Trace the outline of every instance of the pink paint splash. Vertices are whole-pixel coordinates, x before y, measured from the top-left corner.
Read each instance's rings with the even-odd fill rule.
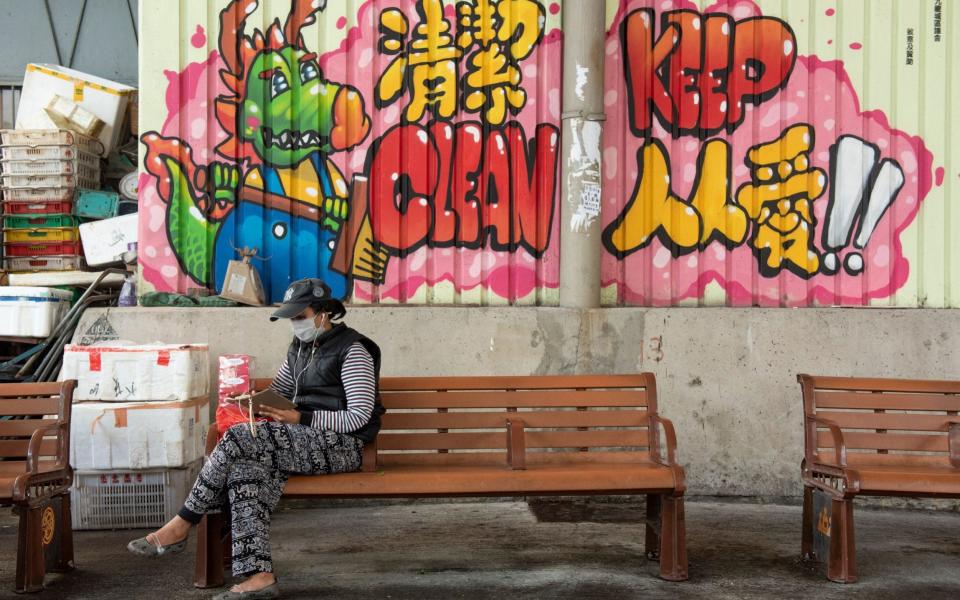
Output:
[[[853,50],[859,50],[863,47],[861,43],[857,42],[854,42],[849,44],[849,48]]]
[[[341,29],[345,28],[347,24],[347,20],[346,17],[340,17],[337,21],[336,25],[337,29]]]
[[[830,17],[834,16],[835,12],[835,9],[831,8],[827,8],[829,9],[826,9],[825,14],[826,16]]]
[[[423,292],[423,287],[452,283],[456,294],[477,291],[484,297],[494,296],[512,301],[530,296],[533,292],[559,287],[560,208],[556,208],[548,251],[537,260],[522,250],[515,253],[462,249],[421,249],[404,258],[390,257],[385,284],[378,286],[356,281],[353,298],[365,301],[405,301]],[[372,131],[361,146],[331,156],[348,180],[363,172],[367,154],[374,141],[399,122],[400,112],[407,98],[378,111],[374,106],[375,74],[383,72],[392,58],[378,53],[378,20],[381,10],[394,7],[403,10],[411,24],[418,22],[414,0],[367,0],[358,11],[356,25],[347,30],[339,47],[318,58],[325,77],[336,82],[349,83],[360,90],[372,122]],[[160,135],[178,139],[191,149],[198,166],[223,159],[213,150],[225,137],[215,117],[214,98],[228,92],[217,73],[225,66],[216,50],[205,61],[188,64],[179,72],[167,71],[166,114]],[[156,179],[144,173],[140,178],[140,262],[144,279],[161,291],[183,291],[196,286],[183,272],[170,246],[166,226],[166,206],[161,197]],[[520,64],[529,101],[516,119],[531,137],[538,123],[550,123],[560,127],[562,38],[559,28],[547,32],[534,53]],[[447,15],[455,16],[453,0],[446,0]],[[474,120],[477,116],[466,112],[454,120]],[[338,19],[337,28],[346,28],[347,19]]]
[[[602,258],[602,285],[617,285],[618,304],[664,306],[703,296],[708,285],[718,285],[725,292],[728,305],[740,306],[863,305],[876,298],[887,298],[907,282],[910,266],[903,254],[901,233],[910,226],[933,183],[933,157],[920,138],[891,127],[885,114],[879,111],[862,111],[858,95],[841,61],[825,61],[813,56],[800,56],[785,89],[759,106],[748,105],[744,122],[732,133],[713,136],[728,141],[731,151],[731,188],[734,192],[751,178],[744,161],[749,147],[778,138],[784,129],[796,123],[810,123],[816,135],[810,163],[829,173],[829,148],[843,134],[855,135],[878,146],[881,158],[895,159],[904,171],[905,183],[893,205],[885,212],[863,252],[864,272],[854,277],[842,270],[836,275],[818,274],[807,280],[783,269],[776,277],[763,277],[748,241],[730,250],[715,241],[703,250],[675,258],[658,239],[622,260],[605,251]],[[623,1],[606,41],[605,91],[607,121],[604,133],[603,196],[602,221],[605,228],[622,212],[637,179],[637,152],[645,140],[630,134],[619,27],[627,12],[640,8],[699,10],[693,3],[645,0]],[[695,137],[672,138],[657,122],[652,135],[663,141],[669,153],[674,193],[688,199],[695,179],[698,154],[703,142]],[[704,11],[727,12],[739,19],[762,16],[755,3],[742,0],[720,2]],[[822,251],[821,241],[830,188],[812,204],[815,221],[814,245]],[[853,249],[841,250],[841,257]]]
[[[206,37],[204,29],[201,25],[197,25],[196,31],[192,37],[191,35],[191,43],[194,48],[203,48],[206,44]]]
[[[938,167],[935,172],[935,185],[938,187],[942,186],[945,176],[945,169],[942,167]]]

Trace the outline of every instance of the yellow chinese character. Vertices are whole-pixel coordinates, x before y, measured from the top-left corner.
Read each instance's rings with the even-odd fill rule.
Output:
[[[469,57],[465,82],[465,109],[470,112],[485,111],[486,121],[494,125],[500,125],[505,121],[508,109],[516,115],[526,103],[526,94],[520,85],[522,80],[519,63],[530,55],[542,37],[545,21],[545,13],[540,3],[533,0],[478,0],[475,5],[463,2],[458,5],[461,29],[457,44],[466,51],[474,44],[480,47]]]
[[[457,63],[462,55],[460,49],[455,46],[450,31],[450,24],[444,16],[443,0],[420,0],[416,7],[419,17],[419,22],[411,37],[408,20],[399,9],[386,9],[380,15],[380,53],[395,56],[381,76],[376,87],[377,106],[381,108],[396,102],[405,92],[410,92],[410,100],[403,115],[406,122],[420,121],[429,108],[438,118],[449,119],[455,114],[457,106]]]
[[[826,182],[826,174],[820,168],[810,168],[809,156],[814,144],[813,130],[809,125],[801,124],[787,128],[778,139],[752,147],[748,152],[747,163],[756,182],[740,186],[737,195],[738,203],[745,208],[751,219],[758,224],[752,244],[760,259],[762,272],[770,277],[785,267],[802,277],[810,277],[819,271],[820,255],[812,242],[814,220],[810,204],[822,195]]]

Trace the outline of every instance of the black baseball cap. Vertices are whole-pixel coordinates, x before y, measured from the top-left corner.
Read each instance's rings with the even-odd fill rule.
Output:
[[[293,282],[287,289],[284,295],[282,305],[273,314],[270,318],[271,322],[280,319],[291,319],[301,314],[308,307],[312,304],[332,299],[331,289],[319,278],[308,278]]]

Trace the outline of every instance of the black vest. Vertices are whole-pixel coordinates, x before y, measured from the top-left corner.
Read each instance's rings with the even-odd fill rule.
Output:
[[[287,361],[296,384],[297,395],[294,402],[302,409],[312,411],[320,410],[335,411],[347,410],[347,402],[341,374],[343,364],[350,347],[357,342],[361,343],[373,358],[376,382],[375,407],[368,423],[350,434],[368,443],[375,439],[381,425],[380,417],[385,411],[380,401],[379,388],[379,378],[381,359],[380,349],[373,341],[343,324],[337,324],[329,331],[322,334],[312,343],[304,343],[295,337],[288,351]]]

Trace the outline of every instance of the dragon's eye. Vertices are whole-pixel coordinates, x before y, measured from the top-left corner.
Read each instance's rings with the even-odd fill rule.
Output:
[[[319,67],[314,61],[310,61],[302,64],[300,76],[301,76],[301,83],[305,84],[309,81],[319,78]]]
[[[274,98],[284,92],[289,90],[289,85],[286,76],[281,71],[277,70],[274,73],[271,79],[271,89],[272,91],[271,98]]]

